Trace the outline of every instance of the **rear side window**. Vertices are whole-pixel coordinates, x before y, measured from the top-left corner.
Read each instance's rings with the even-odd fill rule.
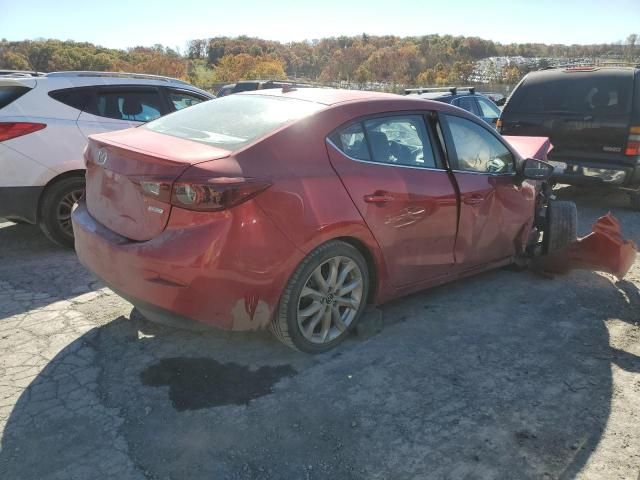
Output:
[[[369,152],[362,125],[358,123],[350,126],[337,133],[332,139],[345,154],[353,158],[363,160],[370,160]]]
[[[525,81],[521,86],[518,93],[517,99],[510,108],[522,113],[576,114],[585,115],[628,114],[631,109],[631,105],[633,86],[633,77],[629,75],[588,75],[577,73],[568,73],[561,77],[547,80],[536,79],[532,82]]]
[[[84,110],[89,102],[93,93],[92,88],[69,88],[67,89],[55,90],[48,93],[50,97],[66,105],[79,110]]]
[[[478,113],[475,107],[474,103],[474,99],[470,97],[461,97],[454,100],[453,104],[467,111],[477,115]]]
[[[232,150],[240,148],[288,123],[304,118],[326,107],[322,104],[290,98],[261,95],[230,95],[199,104],[173,113],[148,124],[144,128],[169,135],[212,145],[223,149]]]
[[[87,109],[87,112],[103,117],[120,120],[146,122],[161,117],[163,109],[161,96],[157,90],[124,90],[110,90],[98,91]]]
[[[19,98],[31,89],[28,87],[17,85],[7,85],[5,86],[0,86],[0,109],[3,108]]]

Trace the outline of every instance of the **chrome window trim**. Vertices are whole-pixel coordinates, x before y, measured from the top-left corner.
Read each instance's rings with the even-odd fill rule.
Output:
[[[494,177],[501,176],[505,176],[503,177],[512,176],[516,176],[516,172],[504,173],[497,173],[485,172],[473,171],[465,170],[453,169],[455,170],[450,170],[454,173],[466,173],[479,175],[496,176]]]
[[[356,162],[374,165],[383,166],[403,168],[434,171],[443,172],[447,173],[447,170],[443,168],[431,167],[426,167],[414,166],[398,164],[377,162],[369,160],[365,160],[359,159],[352,157],[346,153],[335,144],[329,137],[324,140],[343,155],[349,159]]]

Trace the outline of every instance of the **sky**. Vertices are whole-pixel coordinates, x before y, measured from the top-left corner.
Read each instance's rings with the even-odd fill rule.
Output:
[[[360,34],[409,36],[431,34],[475,36],[503,43],[542,43],[585,44],[624,41],[630,33],[640,33],[640,0],[453,0],[322,0],[313,2],[282,0],[225,0],[82,0],[0,0],[0,38],[15,40],[50,38],[90,42],[110,48],[124,48],[141,45],[148,46],[159,43],[184,52],[188,39],[245,35],[286,42],[334,36]]]

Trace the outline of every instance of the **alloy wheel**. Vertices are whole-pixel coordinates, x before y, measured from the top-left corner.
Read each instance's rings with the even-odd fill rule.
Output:
[[[325,261],[314,270],[306,281],[299,297],[297,313],[297,320],[300,331],[306,340],[316,344],[328,343],[345,333],[356,316],[360,308],[363,297],[363,275],[358,265],[353,259],[342,256],[335,256]]]
[[[63,196],[58,205],[56,217],[61,229],[69,236],[73,236],[73,233],[71,219],[71,214],[74,204],[80,200],[84,192],[84,189],[77,189],[69,192]]]

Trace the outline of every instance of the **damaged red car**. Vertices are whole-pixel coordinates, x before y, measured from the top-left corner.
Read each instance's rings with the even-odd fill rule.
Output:
[[[87,176],[86,196],[73,212],[76,250],[82,263],[116,292],[133,303],[147,318],[193,320],[226,329],[241,330],[269,328],[287,345],[306,352],[320,352],[336,346],[354,328],[366,305],[378,303],[568,245],[576,236],[576,209],[572,202],[552,202],[545,181],[553,169],[542,160],[549,145],[547,139],[518,137],[511,144],[482,121],[462,110],[446,104],[381,93],[324,89],[289,89],[241,93],[198,105],[133,129],[91,136],[86,152]]]

